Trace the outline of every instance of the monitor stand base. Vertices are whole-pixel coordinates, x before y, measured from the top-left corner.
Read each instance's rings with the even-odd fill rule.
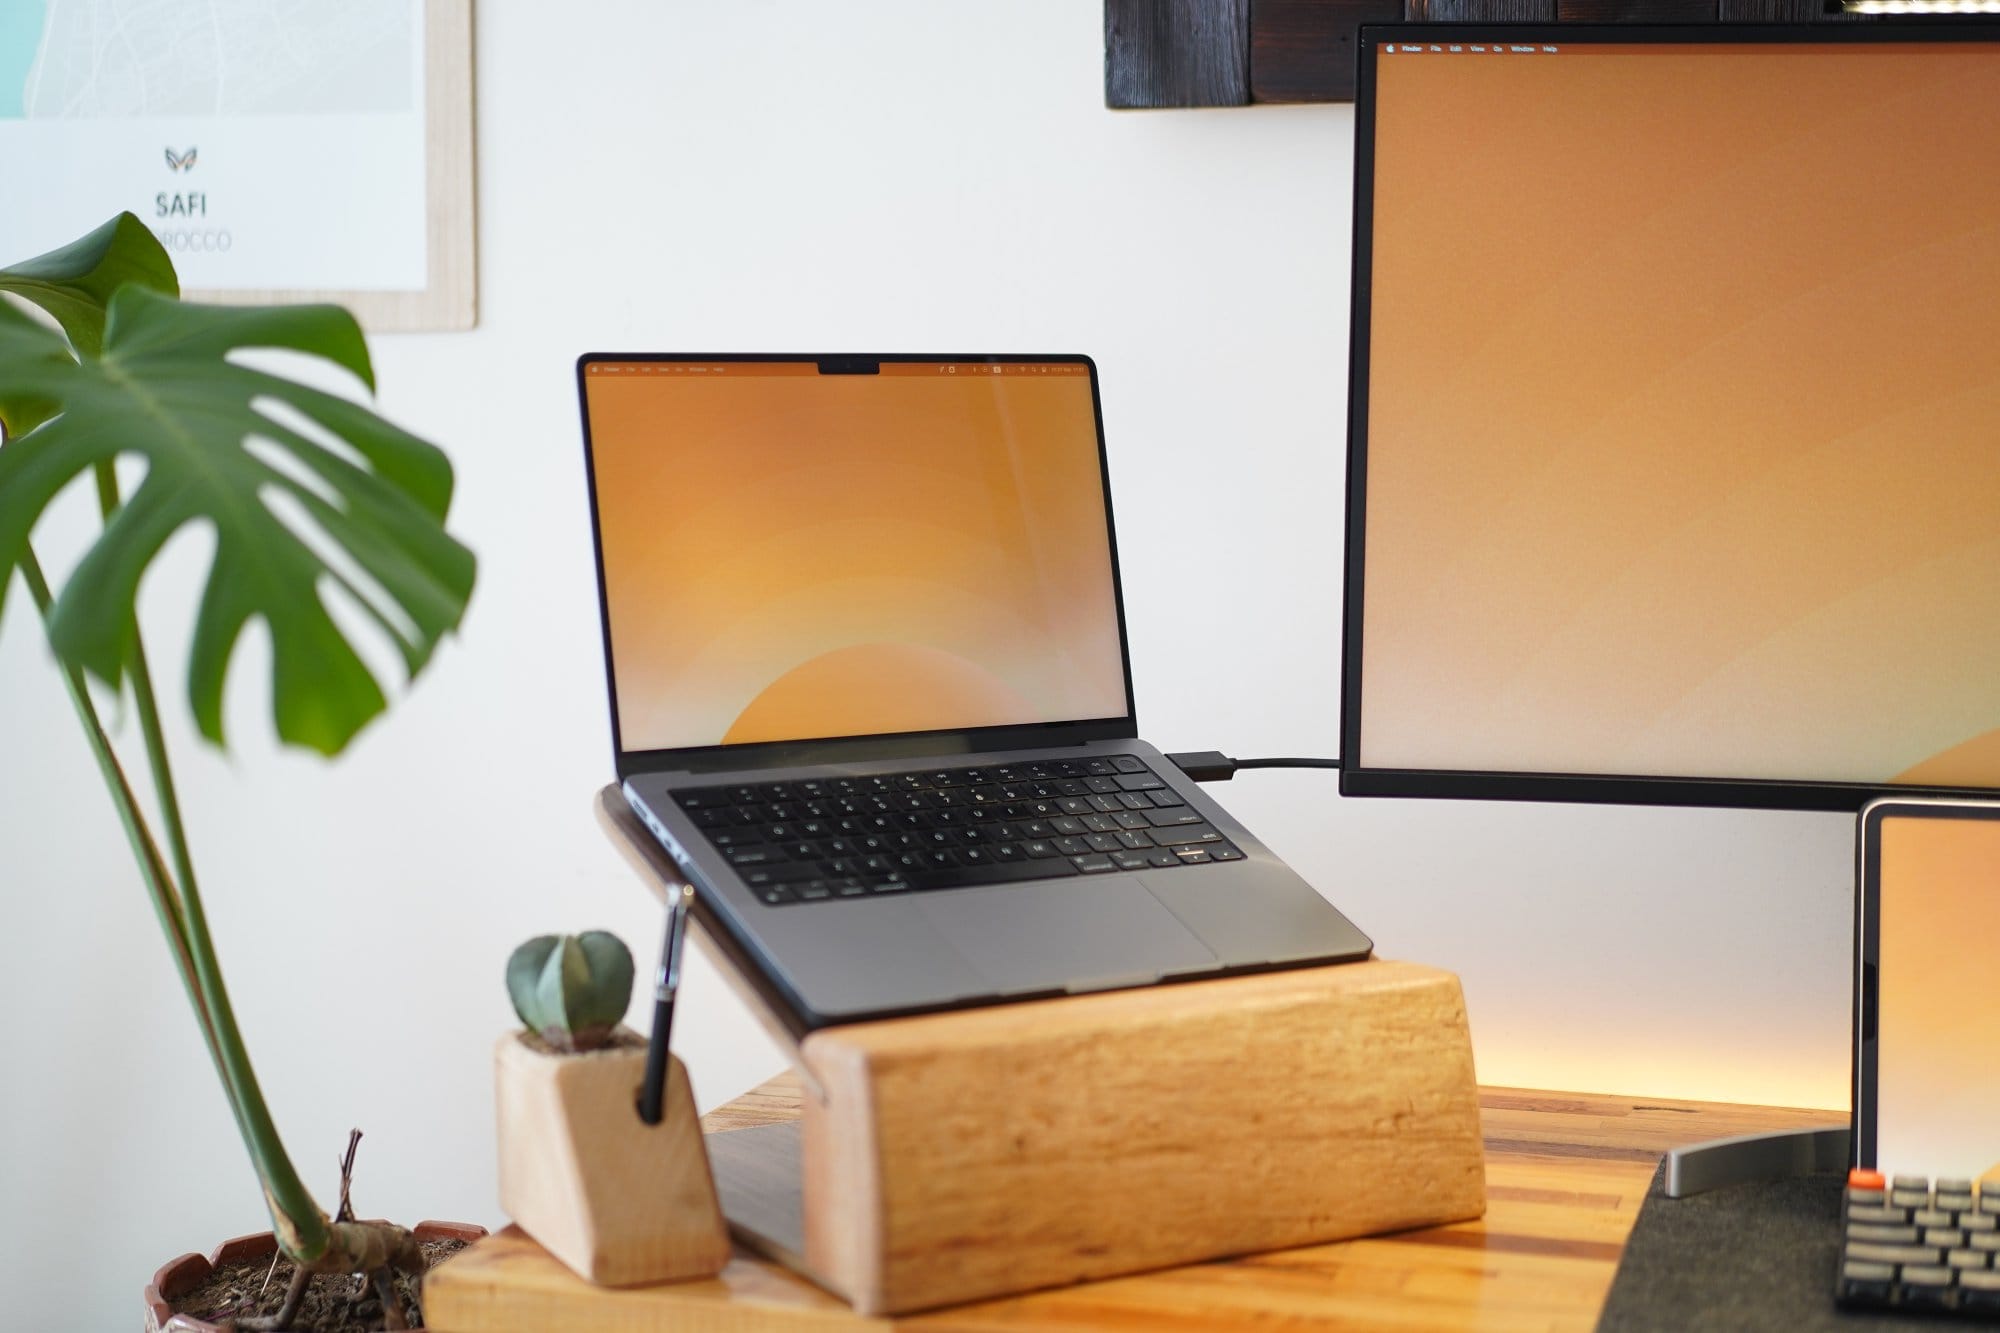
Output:
[[[1666,1155],[1665,1196],[1676,1199],[1726,1186],[1826,1172],[1842,1172],[1851,1164],[1851,1136],[1848,1127],[1833,1127],[1814,1130],[1797,1130],[1735,1136],[1672,1150]]]

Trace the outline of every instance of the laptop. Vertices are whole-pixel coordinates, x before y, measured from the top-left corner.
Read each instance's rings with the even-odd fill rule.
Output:
[[[698,916],[798,1034],[830,1024],[1367,957],[1371,941],[1158,751],[1137,737],[1095,365],[1088,357],[587,354],[578,363],[617,777],[633,812],[695,887]]]

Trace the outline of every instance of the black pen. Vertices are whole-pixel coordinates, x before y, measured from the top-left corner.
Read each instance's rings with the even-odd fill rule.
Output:
[[[657,1125],[662,1120],[670,1036],[675,998],[680,980],[681,960],[688,908],[693,892],[690,886],[680,885],[669,895],[667,927],[655,983],[655,1009],[639,1106],[640,1117],[647,1125]]]

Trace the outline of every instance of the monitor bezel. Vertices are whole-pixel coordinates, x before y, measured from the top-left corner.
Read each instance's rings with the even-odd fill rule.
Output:
[[[1362,613],[1365,590],[1366,457],[1377,62],[1385,42],[1666,45],[1674,44],[1733,45],[1755,44],[1870,45],[1940,41],[2000,44],[2000,22],[1974,18],[1902,18],[1819,24],[1735,25],[1485,23],[1364,25],[1358,30],[1350,293],[1348,435],[1341,715],[1342,795],[1735,808],[1858,811],[1871,800],[1885,797],[1995,799],[2000,789],[1886,783],[1550,772],[1367,767],[1361,742],[1363,699]]]
[[[654,772],[726,772],[731,770],[973,754],[1137,737],[1136,707],[1097,365],[1091,357],[1078,353],[1032,354],[729,352],[725,353],[586,352],[575,363],[607,703],[615,769],[619,779]],[[1123,716],[1052,721],[967,729],[951,729],[679,747],[628,749],[623,736],[606,585],[588,390],[588,366],[610,362],[817,363],[824,373],[854,374],[884,363],[1069,364],[1082,366],[1089,383],[1100,473],[1125,705]]]

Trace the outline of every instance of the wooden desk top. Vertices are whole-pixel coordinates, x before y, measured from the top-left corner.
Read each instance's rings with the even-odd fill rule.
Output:
[[[1346,1329],[1591,1330],[1625,1242],[1660,1156],[1669,1148],[1737,1134],[1846,1124],[1841,1113],[1504,1089],[1481,1089],[1489,1208],[1479,1221],[1246,1257],[969,1305],[896,1320],[861,1319],[839,1301],[776,1265],[740,1250],[715,1280],[613,1292],[582,1283],[513,1227],[481,1242],[432,1275],[427,1303],[441,1333],[471,1333],[531,1327],[546,1333],[651,1333],[668,1330],[812,1330],[816,1333],[898,1328],[986,1333],[1025,1327],[1083,1330]],[[795,1119],[799,1113],[799,1085],[786,1074],[703,1117],[705,1130],[716,1133]]]

